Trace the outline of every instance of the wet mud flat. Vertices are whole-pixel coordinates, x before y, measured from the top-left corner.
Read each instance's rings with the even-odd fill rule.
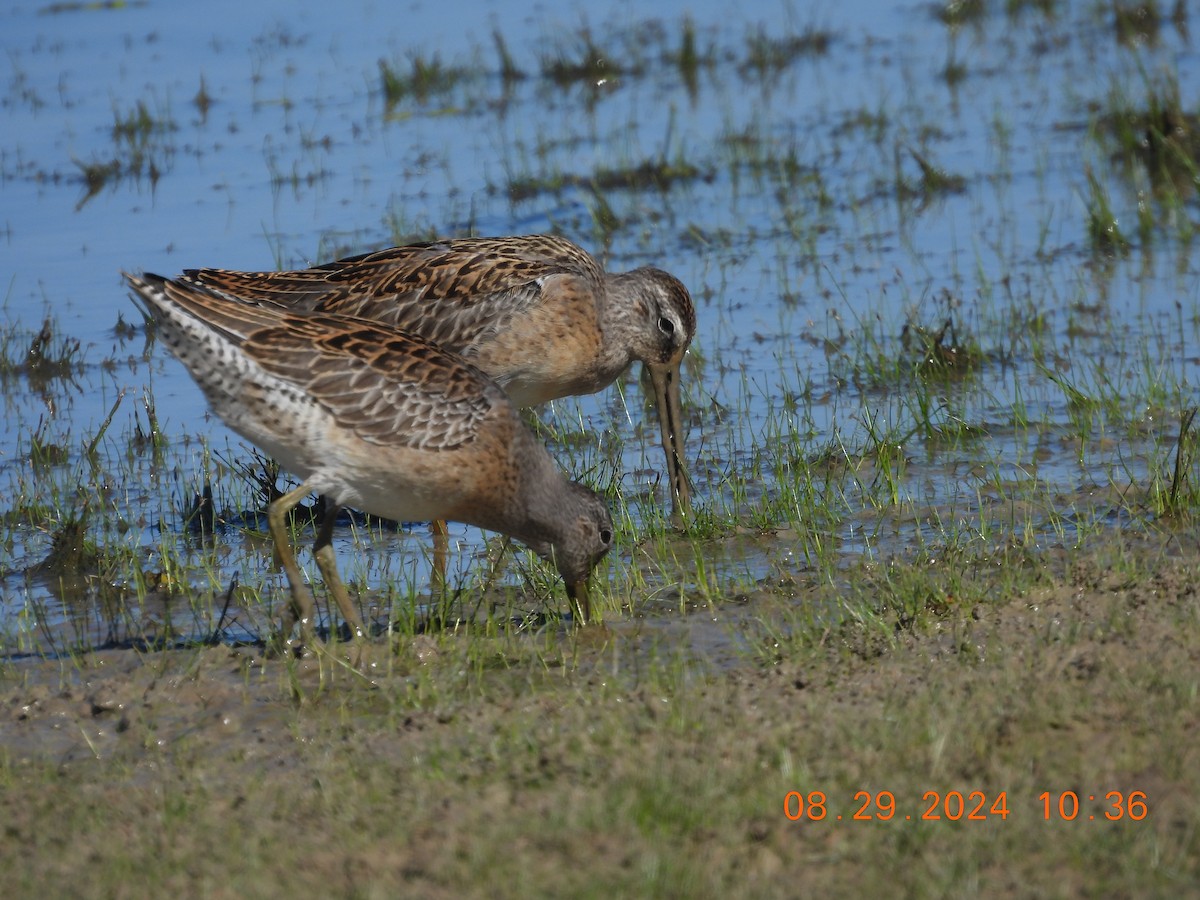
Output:
[[[325,660],[263,660],[255,648],[212,647],[156,653],[102,651],[66,660],[8,663],[0,671],[0,759],[6,839],[0,846],[13,897],[66,890],[91,896],[134,896],[169,885],[207,893],[282,895],[303,889],[372,895],[401,891],[430,896],[620,891],[784,896],[800,881],[812,888],[896,887],[921,896],[981,888],[1063,896],[1191,890],[1200,864],[1195,810],[1200,776],[1200,559],[1195,540],[1163,539],[1027,556],[1016,578],[981,560],[964,568],[938,614],[906,626],[896,615],[888,628],[853,622],[780,642],[738,665],[715,667],[665,648],[632,652],[638,634],[621,623],[602,640],[429,636],[377,642],[361,673]],[[881,620],[901,604],[879,588]],[[769,623],[772,599],[745,598]],[[879,583],[901,584],[904,572],[876,573]]]

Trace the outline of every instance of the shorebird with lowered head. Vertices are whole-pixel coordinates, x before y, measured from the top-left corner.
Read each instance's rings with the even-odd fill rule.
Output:
[[[523,542],[558,567],[577,616],[585,623],[589,619],[588,578],[613,543],[613,525],[605,502],[591,489],[568,480],[520,417],[517,406],[493,380],[469,362],[430,341],[374,321],[336,314],[301,314],[215,292],[192,282],[125,275],[162,339],[203,390],[213,411],[232,429],[267,452],[303,481],[301,485],[270,504],[267,516],[276,552],[285,569],[291,592],[290,615],[283,621],[286,640],[298,621],[303,641],[315,645],[315,604],[288,544],[286,516],[307,494],[320,492],[331,502],[313,545],[317,565],[356,641],[365,636],[365,628],[338,574],[330,539],[337,506],[348,505],[382,517],[400,520],[448,519],[507,534]]]

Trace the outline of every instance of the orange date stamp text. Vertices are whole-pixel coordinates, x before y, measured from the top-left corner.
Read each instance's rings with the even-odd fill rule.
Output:
[[[783,796],[783,813],[792,822],[917,820],[922,821],[1005,821],[1016,810],[1010,810],[1008,792],[962,791],[924,791],[919,802],[906,811],[899,809],[894,793],[886,790],[874,792],[863,790],[855,792],[851,802],[840,812],[833,808],[825,792],[817,790],[806,792],[791,790]],[[1030,809],[1040,812],[1045,821],[1142,821],[1149,815],[1149,801],[1145,791],[1112,791],[1083,794],[1068,790],[1055,793],[1044,790]]]

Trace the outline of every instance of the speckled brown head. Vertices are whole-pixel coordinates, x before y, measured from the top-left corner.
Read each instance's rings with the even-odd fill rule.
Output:
[[[612,548],[614,531],[609,509],[600,495],[580,484],[567,482],[566,498],[558,498],[558,519],[560,534],[545,542],[529,541],[529,545],[544,558],[556,566],[563,580],[576,617],[580,624],[587,624],[591,619],[589,581],[592,572]]]
[[[631,319],[622,330],[623,336],[631,343],[632,357],[650,366],[678,365],[696,333],[696,319],[694,305],[687,289],[679,279],[667,272],[653,267],[643,267],[611,277],[609,291],[626,298],[619,308]]]
[[[668,490],[672,501],[672,522],[681,527],[691,508],[691,489],[684,460],[684,425],[680,395],[681,361],[695,333],[697,319],[689,292],[680,280],[665,271],[651,267],[644,267],[613,277],[610,291],[620,291],[628,299],[620,306],[635,318],[635,322],[626,325],[624,331],[633,346],[632,356],[642,360],[653,386],[663,448],[667,463]]]

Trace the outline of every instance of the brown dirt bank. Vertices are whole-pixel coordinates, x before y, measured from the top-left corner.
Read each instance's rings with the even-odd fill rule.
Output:
[[[634,894],[754,896],[871,889],[923,896],[998,890],[1028,895],[1196,894],[1200,878],[1196,809],[1200,791],[1200,553],[1172,538],[1158,547],[1114,547],[1044,559],[1018,590],[991,596],[986,568],[971,576],[980,601],[882,641],[860,626],[836,629],[776,662],[718,671],[665,650],[626,652],[620,624],[609,643],[461,636],[418,639],[389,654],[381,644],[369,679],[325,663],[259,662],[243,651],[220,648],[152,654],[107,651],[72,661],[9,664],[0,669],[0,770],[6,895],[136,896],[165,893],[271,896],[303,891],[365,896],[424,895]],[[790,821],[783,812],[788,791],[825,794],[825,819]],[[977,820],[957,817],[953,791],[987,798]],[[1068,790],[1080,798],[1079,816],[1064,822],[1058,800]],[[922,818],[936,798],[940,820]],[[1146,815],[1130,804],[1144,791]]]

